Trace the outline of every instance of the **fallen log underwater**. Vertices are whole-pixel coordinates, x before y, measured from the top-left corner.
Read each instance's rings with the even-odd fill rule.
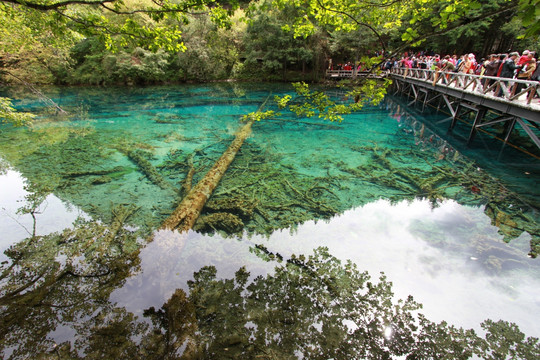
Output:
[[[206,202],[210,197],[245,141],[251,133],[252,126],[255,120],[251,119],[236,131],[234,140],[201,180],[192,188],[173,212],[162,224],[158,231],[165,230],[175,230],[180,233],[190,230],[197,220]],[[263,109],[271,95],[269,95],[257,111],[259,112]]]

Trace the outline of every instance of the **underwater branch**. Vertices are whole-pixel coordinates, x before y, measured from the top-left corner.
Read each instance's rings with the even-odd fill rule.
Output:
[[[254,119],[250,119],[235,133],[235,137],[230,145],[207,173],[188,193],[174,211],[162,224],[159,230],[177,230],[181,233],[192,228],[199,216],[204,206],[237,154],[244,142],[251,133],[251,130]],[[270,97],[270,95],[259,108],[257,112],[261,111]]]

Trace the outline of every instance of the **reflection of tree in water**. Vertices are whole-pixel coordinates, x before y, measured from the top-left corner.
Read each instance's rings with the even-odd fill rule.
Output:
[[[359,272],[355,265],[350,262],[343,264],[324,249],[319,249],[307,259],[302,256],[289,258],[284,266],[277,266],[273,275],[259,276],[252,282],[248,282],[249,272],[242,268],[236,274],[234,279],[216,280],[216,268],[207,267],[196,273],[194,281],[190,283],[190,298],[195,307],[199,326],[200,340],[204,345],[203,358],[284,359],[302,358],[313,359],[351,359],[355,358],[372,359],[390,359],[396,356],[404,356],[408,359],[468,359],[474,353],[483,358],[503,358],[507,354],[515,354],[520,358],[532,359],[540,355],[538,339],[530,338],[526,341],[515,325],[501,321],[497,322],[486,321],[483,326],[488,332],[486,340],[477,337],[473,330],[456,328],[445,323],[433,323],[415,311],[422,307],[410,297],[405,300],[394,300],[390,282],[382,275],[378,282],[373,282],[367,272]],[[262,256],[270,254],[263,248]]]
[[[444,323],[436,324],[415,312],[421,307],[412,298],[396,301],[393,297],[391,283],[382,275],[378,281],[372,281],[366,272],[361,272],[350,262],[343,264],[324,249],[319,249],[310,257],[294,256],[286,261],[262,247],[253,249],[264,260],[275,260],[279,262],[272,274],[251,279],[250,274],[245,268],[240,268],[233,279],[218,279],[216,267],[204,267],[194,274],[194,280],[189,282],[189,295],[179,288],[160,309],[150,308],[144,311],[145,321],[110,302],[109,295],[139,268],[137,234],[118,227],[92,222],[80,222],[77,227],[58,234],[32,238],[10,248],[7,254],[12,261],[2,265],[2,279],[0,296],[1,336],[0,345],[5,353],[14,350],[9,358],[170,359],[231,359],[346,358],[382,359],[405,354],[410,359],[443,358],[467,358],[474,352],[483,357],[496,350],[504,354],[509,353],[505,346],[516,350],[518,358],[531,358],[540,355],[538,339],[525,339],[516,327],[503,322],[487,323],[488,341],[477,337],[472,330],[457,329]],[[51,336],[60,329],[69,329],[71,334],[59,344],[55,344]]]
[[[348,358],[370,356],[380,358],[384,354],[398,354],[406,350],[403,342],[412,330],[411,312],[419,307],[411,298],[392,305],[391,284],[382,276],[379,283],[371,282],[367,273],[361,273],[349,262],[342,266],[339,261],[321,249],[310,259],[292,257],[284,266],[277,267],[275,274],[257,278],[248,284],[249,273],[244,268],[238,271],[234,279],[217,281],[215,267],[204,268],[195,275],[195,280],[190,284],[191,298],[196,308],[202,339],[206,345],[205,358],[213,358],[225,355],[229,358],[272,358],[281,359],[302,357],[309,358]],[[384,335],[387,328],[393,331],[392,337],[387,339]]]
[[[93,322],[101,318],[97,327],[101,328],[113,319],[108,298],[112,290],[122,285],[124,281],[138,266],[139,262],[137,240],[137,236],[121,227],[123,222],[134,209],[117,206],[117,211],[111,226],[106,226],[100,223],[80,220],[73,229],[68,229],[61,233],[44,236],[34,236],[9,248],[5,254],[11,259],[1,264],[0,303],[1,307],[0,334],[0,343],[3,349],[13,348],[13,356],[16,358],[57,348],[54,342],[46,337],[50,332],[61,329],[64,325],[71,326],[76,333],[86,332],[94,328]],[[95,334],[86,334],[90,342]]]

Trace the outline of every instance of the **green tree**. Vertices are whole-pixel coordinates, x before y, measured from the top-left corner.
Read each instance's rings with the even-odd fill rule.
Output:
[[[24,11],[33,17],[32,25],[40,25],[53,32],[58,36],[70,31],[74,31],[85,36],[99,36],[109,48],[123,47],[129,44],[155,50],[162,48],[168,51],[177,51],[184,48],[181,39],[181,32],[178,24],[188,22],[187,14],[197,12],[210,14],[212,20],[221,25],[228,26],[228,14],[239,4],[235,1],[220,3],[213,0],[196,0],[174,1],[166,0],[158,2],[147,0],[140,1],[126,0],[69,0],[59,1],[51,0],[39,1],[1,0],[1,12],[11,12]],[[225,10],[222,5],[226,5],[229,9]]]
[[[250,74],[256,73],[264,78],[275,80],[287,80],[287,70],[298,70],[305,72],[306,64],[313,64],[316,55],[311,45],[311,39],[295,38],[293,34],[286,29],[294,18],[291,14],[295,10],[291,7],[279,11],[263,1],[254,5],[249,13],[250,18],[243,42],[244,72]]]
[[[526,39],[517,39],[527,30],[520,15],[517,1],[495,0],[481,0],[474,6],[468,4],[468,11],[458,16],[450,14],[436,18],[428,17],[418,17],[414,11],[405,17],[405,21],[400,29],[401,33],[407,36],[414,34],[422,35],[427,33],[429,42],[424,42],[418,47],[431,49],[443,54],[454,53],[460,54],[472,52],[482,55],[487,55],[493,52],[505,52],[511,49],[525,49],[528,45],[537,44],[531,48],[538,46],[538,37],[531,36]],[[453,10],[457,5],[451,7],[445,2],[440,2],[432,5],[436,13],[444,13]],[[399,47],[402,41],[401,37],[396,39],[392,47]],[[509,17],[513,26],[507,26]]]
[[[67,50],[77,41],[76,33],[71,32],[55,33],[46,23],[40,13],[33,12],[27,9],[10,6],[0,2],[0,69],[0,81],[8,83],[21,83],[16,79],[20,78],[32,83],[55,83],[69,65],[69,55]]]
[[[183,37],[186,47],[185,51],[176,53],[171,60],[169,71],[172,72],[170,78],[186,81],[186,80],[205,81],[223,79],[229,78],[238,57],[238,49],[240,38],[240,21],[238,15],[231,19],[231,28],[224,30],[211,21],[210,17],[201,15],[199,16],[190,17],[190,23],[182,26],[183,33]]]
[[[132,50],[123,50],[113,53],[107,51],[102,43],[96,38],[85,39],[71,49],[71,54],[74,61],[73,69],[67,77],[65,81],[75,84],[84,84],[103,85],[122,84],[126,85],[143,84],[162,82],[167,79],[166,70],[169,65],[170,54],[162,50],[153,52],[137,47]]]

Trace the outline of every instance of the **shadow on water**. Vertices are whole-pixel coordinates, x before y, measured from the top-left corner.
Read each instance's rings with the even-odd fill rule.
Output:
[[[14,234],[12,240],[1,244],[5,250],[0,291],[2,348],[7,358],[39,357],[138,358],[382,358],[407,354],[414,358],[436,358],[453,351],[458,359],[495,352],[493,342],[446,323],[437,324],[417,312],[421,306],[406,295],[415,292],[415,284],[397,288],[404,301],[394,299],[391,286],[384,276],[374,282],[354,264],[365,264],[370,273],[391,270],[389,253],[409,267],[411,251],[427,276],[411,276],[422,281],[437,277],[460,283],[471,270],[499,286],[530,301],[525,289],[513,290],[506,279],[538,272],[538,262],[525,255],[538,253],[539,237],[537,205],[481,165],[390,99],[381,106],[348,117],[341,125],[283,115],[280,121],[259,122],[219,185],[195,226],[181,241],[166,232],[153,234],[185,194],[187,181],[197,183],[229,144],[241,114],[256,110],[272,88],[222,84],[205,87],[118,89],[110,93],[60,89],[56,101],[76,115],[69,118],[46,118],[29,129],[1,128],[0,157],[26,179],[26,191],[20,196],[2,200],[2,229]],[[510,323],[486,321],[482,327],[495,338],[519,333]],[[79,217],[71,226],[58,224],[54,232],[44,230],[53,217],[69,219],[61,205],[77,209]],[[525,344],[520,337],[513,345],[524,358],[539,352],[537,343]],[[399,234],[391,232],[407,217]],[[26,234],[21,235],[11,229],[24,226]],[[388,258],[368,266],[372,257]],[[46,203],[55,216],[46,217]],[[377,207],[383,201],[388,207],[384,211]],[[27,108],[38,106],[26,100]],[[18,213],[13,205],[21,200]]]

